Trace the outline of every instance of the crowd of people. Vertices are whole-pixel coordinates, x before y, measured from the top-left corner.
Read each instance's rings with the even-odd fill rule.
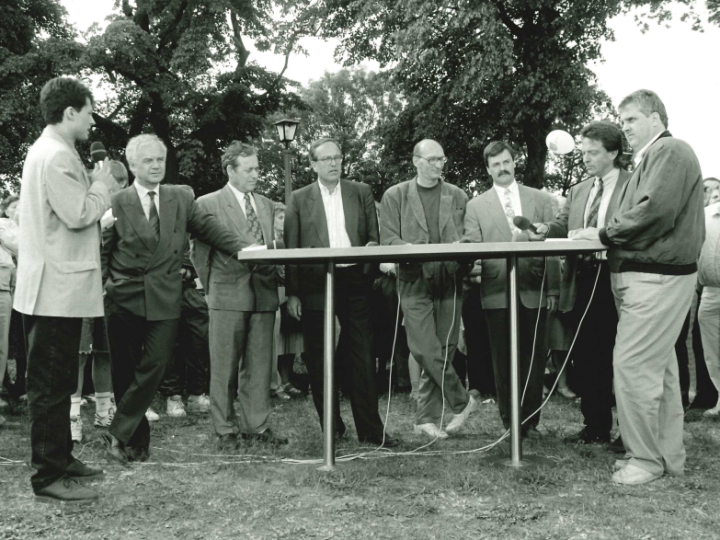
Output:
[[[108,459],[125,465],[149,459],[152,421],[159,415],[149,407],[160,391],[169,416],[209,412],[219,449],[232,452],[245,440],[284,446],[290,441],[270,425],[271,398],[289,399],[302,393],[293,383],[293,363],[301,357],[321,427],[324,419],[323,346],[325,275],[323,265],[277,265],[243,263],[238,254],[283,240],[287,248],[534,241],[556,238],[601,241],[608,250],[583,256],[521,258],[518,269],[519,327],[522,437],[542,437],[541,414],[547,359],[573,348],[573,388],[580,398],[584,429],[566,438],[570,444],[609,444],[625,455],[615,463],[614,483],[634,485],[683,472],[685,453],[682,438],[684,406],[703,407],[707,416],[720,416],[720,220],[720,180],[703,177],[691,146],[671,136],[664,104],[654,92],[640,89],[618,105],[623,130],[608,121],[591,122],[579,133],[588,178],[571,188],[561,210],[552,194],[519,184],[515,177],[516,151],[503,140],[487,144],[482,159],[494,186],[470,200],[463,190],[441,180],[447,158],[440,143],[426,138],[415,145],[411,159],[417,175],[388,189],[377,204],[368,185],[342,179],[342,150],[335,138],[321,138],[310,144],[309,159],[318,181],[295,191],[284,206],[257,193],[262,174],[255,147],[236,140],[224,150],[221,164],[228,181],[220,190],[197,198],[190,187],[164,183],[167,150],[161,138],[148,133],[131,138],[124,153],[135,182],[120,162],[106,160],[88,171],[74,146],[89,137],[94,102],[90,90],[73,78],[55,78],[44,86],[39,104],[48,126],[27,154],[19,197],[5,199],[0,224],[0,378],[9,356],[17,361],[16,386],[26,380],[30,419],[34,494],[39,501],[93,501],[99,495],[79,482],[104,475],[72,456],[73,442],[81,440],[85,363],[91,358],[95,425],[102,428]],[[338,264],[335,271],[336,357],[340,388],[350,403],[359,442],[392,448],[402,443],[399,435],[387,433],[378,410],[379,382],[384,382],[391,356],[398,387],[411,387],[417,403],[413,432],[434,441],[457,434],[484,398],[494,396],[506,430],[510,422],[510,327],[505,260],[484,259],[470,264],[464,261]],[[697,327],[693,326],[697,380],[696,400],[690,405],[687,338],[696,293]],[[632,172],[623,169],[623,132],[634,150]],[[347,430],[335,398],[335,436],[343,437]],[[614,404],[621,436],[611,442]],[[535,225],[526,232],[516,226],[518,216]],[[19,335],[23,353],[7,350]],[[563,395],[575,396],[562,377]]]

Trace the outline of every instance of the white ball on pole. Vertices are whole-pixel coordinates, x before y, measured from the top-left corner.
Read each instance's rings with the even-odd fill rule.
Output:
[[[575,148],[575,142],[572,136],[567,131],[561,130],[554,130],[547,135],[546,140],[546,145],[550,151],[556,154],[563,155],[571,153]]]

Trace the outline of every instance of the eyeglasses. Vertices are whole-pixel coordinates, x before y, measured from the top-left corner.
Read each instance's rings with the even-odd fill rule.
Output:
[[[440,157],[426,158],[424,156],[416,155],[418,157],[427,161],[430,165],[437,166],[439,165],[442,166],[447,162],[447,158],[443,156],[444,157]]]
[[[337,156],[329,156],[321,158],[315,161],[328,165],[332,163],[342,163],[343,159],[343,156],[339,155],[335,155]]]

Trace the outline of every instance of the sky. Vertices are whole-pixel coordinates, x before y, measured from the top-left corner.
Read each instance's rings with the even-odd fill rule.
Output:
[[[674,136],[688,142],[698,155],[704,176],[720,177],[720,134],[715,128],[720,125],[720,73],[718,55],[720,48],[720,26],[704,23],[704,32],[693,32],[689,24],[674,20],[669,28],[652,24],[649,31],[643,34],[630,14],[610,20],[610,26],[615,32],[615,41],[603,43],[602,50],[604,62],[591,66],[598,77],[599,86],[608,94],[616,106],[628,93],[641,88],[653,89],[664,102],[668,113],[670,130]],[[300,43],[310,52],[309,56],[292,54],[285,76],[303,84],[321,78],[325,71],[337,71],[342,67],[335,62],[334,55],[336,43],[323,41],[316,38],[305,38]],[[103,20],[112,10],[113,0],[61,0],[68,12],[70,21],[82,32],[95,22],[104,26]],[[284,63],[284,57],[267,52],[259,52],[252,49],[250,58],[271,71],[280,72]],[[377,64],[368,61],[367,67],[377,70]]]

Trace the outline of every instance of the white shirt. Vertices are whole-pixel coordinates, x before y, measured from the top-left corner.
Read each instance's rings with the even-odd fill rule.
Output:
[[[603,185],[603,191],[598,214],[598,228],[602,228],[606,223],[606,216],[612,195],[619,177],[619,169],[614,168],[601,178],[596,178],[588,199],[585,210],[584,219],[584,227],[588,227],[588,220],[590,208],[594,200],[601,181]]]
[[[507,188],[499,186],[496,184],[492,184],[497,193],[504,211],[506,198],[506,190],[509,190],[510,194],[510,198],[515,216],[522,216],[522,209],[519,191],[519,187],[515,179]],[[518,232],[521,230],[514,226],[510,227],[512,232]]]
[[[160,207],[159,192],[160,185],[158,183],[151,191],[142,186],[136,180],[133,184],[137,190],[144,213],[149,222],[150,216],[150,210],[152,202],[151,198],[148,194],[150,191],[155,192],[154,202],[159,216],[160,212],[159,205]]]
[[[647,150],[660,136],[665,130],[659,133],[654,137],[638,152],[633,156],[633,162],[636,167],[638,166]]]
[[[706,233],[705,240],[703,244],[699,261],[698,275],[699,281],[702,285],[712,287],[720,287],[720,202],[709,205],[705,209],[705,225]]]
[[[246,218],[247,218],[246,204],[245,199],[245,192],[242,192],[234,187],[229,182],[228,185],[237,199],[238,203]],[[257,208],[252,192],[248,192],[250,193],[250,197],[249,197],[252,207],[255,212],[256,216],[258,215]]]
[[[332,193],[318,179],[318,183],[325,211],[330,247],[333,248],[344,248],[353,247],[346,230],[344,212],[341,193],[341,184],[339,181]],[[338,264],[337,267],[343,267],[352,266],[351,264]]]

